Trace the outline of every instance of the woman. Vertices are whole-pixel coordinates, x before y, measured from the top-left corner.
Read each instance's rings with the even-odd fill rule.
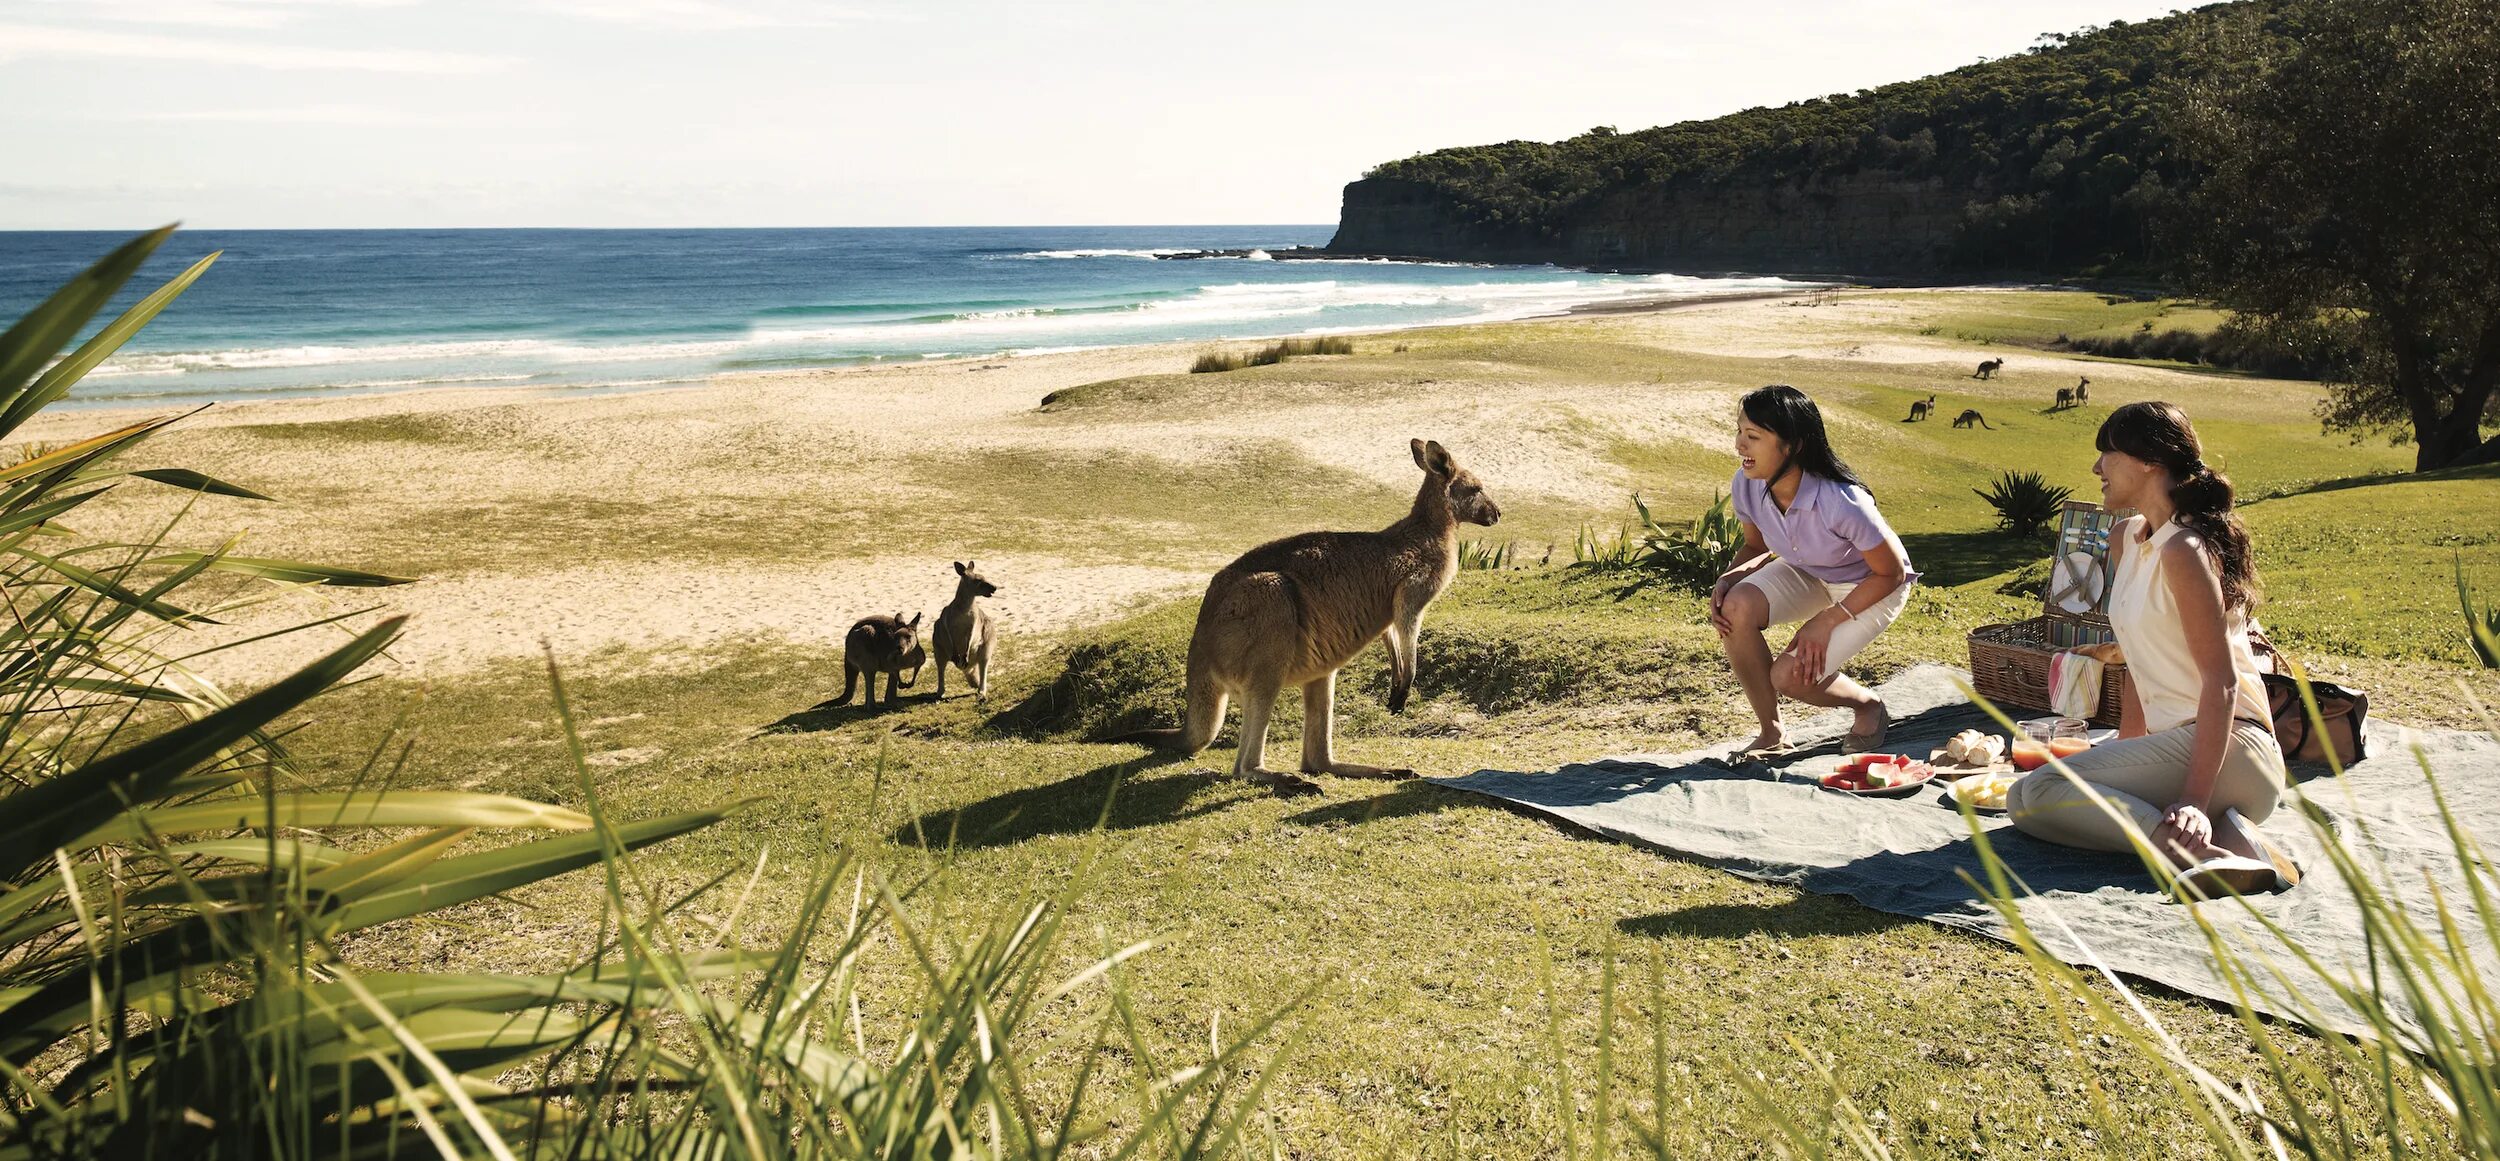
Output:
[[[2121,737],[2065,760],[2074,777],[2044,767],[2014,785],[2007,799],[2012,823],[2033,836],[2071,846],[2117,851],[2132,849],[2130,835],[2146,836],[2187,888],[2201,895],[2269,890],[2297,881],[2297,871],[2255,828],[2274,810],[2285,779],[2266,694],[2248,642],[2248,615],[2257,593],[2250,537],[2234,511],[2231,483],[2203,461],[2199,440],[2182,410],[2168,403],[2138,402],[2116,409],[2099,429],[2094,474],[2100,479],[2103,506],[2137,513],[2114,527],[2109,545],[2114,567],[2107,612],[2128,665],[2129,693],[2122,705]]]
[[[1711,595],[1711,620],[1761,728],[1756,739],[1732,758],[1742,762],[1789,749],[1778,706],[1781,694],[1818,706],[1850,708],[1857,718],[1841,749],[1852,754],[1882,747],[1890,720],[1881,698],[1837,671],[1897,618],[1916,579],[1901,544],[1860,480],[1832,451],[1819,410],[1810,398],[1790,385],[1772,385],[1748,393],[1741,402],[1736,447],[1741,466],[1731,483],[1733,507],[1745,534],[1737,565],[1718,578]],[[1788,647],[1775,659],[1763,635],[1770,626],[1801,622]]]

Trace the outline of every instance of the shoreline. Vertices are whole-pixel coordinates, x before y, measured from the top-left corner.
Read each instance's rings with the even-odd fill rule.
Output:
[[[1005,632],[1026,639],[1105,620],[1141,601],[1186,594],[1248,546],[1313,527],[1379,527],[1405,508],[1415,485],[1409,438],[1440,439],[1495,488],[1510,516],[1491,538],[1566,546],[1581,523],[1608,520],[1636,489],[1664,499],[1663,466],[1720,454],[1723,409],[1740,390],[1818,365],[1843,376],[1966,376],[1968,343],[1917,335],[1896,292],[1778,290],[1650,300],[1527,318],[1355,332],[1360,350],[1216,375],[1186,373],[1210,341],[1184,340],[1035,355],[737,373],[625,392],[503,387],[450,387],[212,405],[151,440],[130,467],[184,466],[278,497],[278,503],[202,498],[175,543],[245,538],[239,552],[423,578],[398,589],[291,592],[195,639],[206,644],[364,606],[415,617],[384,673],[421,678],[539,656],[542,642],[570,661],[601,655],[629,667],[694,664],[743,642],[776,641],[836,660],[848,624],[861,614],[936,610],[952,590],[951,561],[974,560],[1004,588],[993,609]],[[87,534],[146,544],[192,499],[170,489],[134,486],[81,523]],[[78,439],[170,407],[44,413],[15,441]],[[247,684],[286,670],[323,636],[215,657],[214,679]],[[1596,340],[1600,361],[1550,363],[1509,353],[1553,327],[1558,350]],[[2095,363],[2095,383],[2168,382],[2178,371]],[[1999,348],[2014,375],[2070,366],[2061,355]],[[1045,395],[1106,382],[1115,386],[1074,405],[1040,410]],[[1957,390],[2019,396],[2021,386],[1973,383]],[[1788,309],[1803,294],[1821,295],[1822,309]]]
[[[1156,353],[1186,347],[1193,356],[1212,347],[1271,343],[1289,339],[1320,337],[1360,338],[1530,323],[1577,318],[1666,314],[1702,308],[1872,289],[1865,286],[1802,284],[1795,288],[1594,301],[1506,318],[1480,318],[1356,329],[1081,346],[912,359],[830,360],[820,365],[728,370],[662,382],[511,385],[455,384],[362,390],[310,388],[276,397],[231,399],[169,398],[160,403],[119,400],[80,401],[73,396],[42,417],[45,421],[77,417],[126,422],[185,411],[199,412],[190,423],[202,426],[217,422],[209,417],[311,409],[399,398],[420,405],[439,403],[455,406],[517,402],[559,402],[680,392],[797,377],[847,377],[1047,360],[1117,353]]]

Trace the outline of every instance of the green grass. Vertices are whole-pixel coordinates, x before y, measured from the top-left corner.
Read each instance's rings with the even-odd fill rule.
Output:
[[[1128,747],[1080,739],[1172,716],[1191,610],[1183,601],[1080,635],[1067,656],[1009,669],[989,707],[910,700],[892,714],[810,709],[831,681],[822,657],[758,651],[709,670],[602,679],[621,658],[583,664],[573,691],[595,762],[622,753],[601,779],[608,802],[639,817],[734,793],[763,802],[650,856],[666,878],[685,881],[834,839],[894,869],[950,858],[953,907],[966,914],[1062,881],[1089,854],[1109,862],[1069,922],[1115,944],[1152,936],[1165,946],[1132,985],[1141,1018],[1171,1047],[1263,1012],[1275,997],[1324,981],[1269,1101],[1284,1137],[1314,1156],[1544,1156],[1558,1133],[1538,976],[1551,971],[1575,1068],[1588,1076],[1600,960],[1660,961],[1669,986],[1663,1005],[1629,999],[1628,1029],[1664,1024],[1676,1091],[1695,1103],[1668,1119],[1678,1148],[1707,1155],[1746,1106],[1733,1077],[1763,1070],[1811,1117],[1821,1106],[1782,1038],[1796,1035],[1826,1050],[1860,1103],[1885,1109],[1911,1153],[2026,1147],[2088,1127],[2073,1093],[2100,1083],[2153,1133],[2183,1126],[2151,1072],[2118,1049],[2069,1058],[2020,959],[1992,943],[1566,832],[1431,786],[1333,781],[1325,799],[1283,801]],[[1486,766],[1529,769],[1607,751],[1682,745],[1732,732],[1745,712],[1718,676],[1696,597],[1562,569],[1465,575],[1427,622],[1416,706],[1390,718],[1378,651],[1365,655],[1342,684],[1340,743],[1351,756],[1448,774]],[[493,788],[567,803],[560,743],[529,666],[435,691],[416,716],[427,733],[405,782]],[[1927,592],[1855,670],[1872,679],[1960,647],[1960,628],[2022,605],[1982,584]],[[444,957],[454,964],[542,956],[578,905],[576,884],[484,909]],[[350,691],[297,745],[323,755],[355,753],[402,692],[380,684]],[[2230,1018],[2192,1002],[2153,1001],[2210,1066],[2251,1063]],[[757,906],[785,903],[799,883],[768,871]],[[1291,755],[1299,730],[1289,702],[1270,740]],[[1063,1049],[1074,1026],[1038,1030]],[[1624,1077],[1619,1099],[1637,1105],[1637,1082]]]
[[[1899,331],[1976,343],[2046,347],[2062,335],[2072,338],[2113,338],[2142,331],[2148,322],[2154,331],[2181,330],[2208,334],[2228,317],[2226,312],[2199,303],[2167,298],[2138,299],[2080,291],[2005,291],[1906,296],[1893,299],[1909,307],[1895,327]]]
[[[1155,1051],[1179,1056],[1313,983],[1322,987],[1271,1087],[1272,1124],[1300,1156],[1543,1157],[1557,1152],[1561,1130],[1540,978],[1550,973],[1567,1055],[1588,1099],[1602,961],[1660,965],[1666,993],[1626,987],[1620,1039],[1669,1043],[1669,1142],[1691,1156],[1743,1151],[1757,1139],[1738,1078],[1761,1071],[1786,1107],[1818,1119],[1828,1099],[1787,1049],[1793,1035],[1828,1052],[1851,1097],[1888,1115],[1891,1137],[1908,1155],[2059,1155],[2081,1147],[2083,1089],[2099,1084],[2152,1140],[2190,1130],[2165,1084],[2132,1052],[2088,1041],[2072,1056],[2026,964],[1999,945],[1568,832],[1431,786],[1330,781],[1326,798],[1285,802],[1096,736],[1176,720],[1192,606],[1183,600],[1053,640],[1013,638],[988,705],[911,696],[894,712],[819,707],[840,685],[837,656],[762,645],[671,670],[626,653],[566,659],[608,803],[635,818],[751,794],[758,805],[652,855],[655,874],[683,885],[838,840],[888,869],[951,863],[946,912],[968,916],[1061,884],[1089,856],[1104,870],[1068,921],[1111,945],[1152,937],[1165,946],[1134,972],[1131,994]],[[1556,393],[1536,423],[1656,500],[1661,521],[1689,520],[1733,469],[1714,439],[1633,438],[1571,400],[1586,391],[1792,382],[1815,394],[1926,576],[1903,618],[1851,667],[1872,681],[1922,660],[1962,661],[1969,628],[2035,612],[2041,549],[2000,532],[1974,488],[2015,464],[2092,498],[2092,429],[2125,392],[2097,390],[2093,406],[2045,415],[2030,384],[1971,382],[1948,368],[1690,354],[1630,340],[1611,319],[1419,332],[1326,364],[1138,377],[1063,391],[1034,423],[1212,414],[1250,394],[1269,404],[1416,398],[1446,385],[1513,384]],[[1695,597],[1637,577],[1561,569],[1464,573],[1426,621],[1414,704],[1390,716],[1380,651],[1362,655],[1340,682],[1338,746],[1350,758],[1452,774],[1696,745],[1747,726]],[[2376,713],[2412,722],[2462,725],[2452,563],[2500,576],[2491,473],[2388,479],[2406,454],[2319,435],[2307,386],[2205,375],[2172,384],[2250,505],[2274,638],[2324,674],[2371,690]],[[1009,452],[969,466],[931,458],[896,464],[896,490],[976,526],[985,544],[1056,545],[1063,554],[1226,555],[1285,531],[1385,525],[1409,495],[1313,462],[1288,444],[1251,441],[1224,458],[1181,462],[1139,453]],[[414,717],[425,735],[403,780],[571,803],[577,794],[536,665],[514,664],[432,687]],[[359,947],[359,955],[436,966],[537,964],[577,931],[595,888],[561,883],[469,909],[441,938]],[[411,692],[388,680],[346,691],[294,741],[315,769],[363,752]],[[2245,1034],[2225,1013],[2158,994],[2152,1004],[2206,1066],[2227,1077],[2256,1069]],[[1628,502],[1521,502],[1490,535],[1542,545],[1546,529],[1622,522]],[[1039,1025],[1042,1091],[1069,1083],[1084,1029],[1075,1021]],[[795,872],[768,868],[755,907],[786,907],[803,885]],[[1282,763],[1299,747],[1299,702],[1284,700],[1269,745]],[[2053,326],[2095,320],[2092,295],[2039,308]],[[909,978],[889,946],[867,963],[871,985]],[[1907,402],[1934,392],[1944,418],[1905,425]],[[1999,431],[1953,431],[1960,407],[1980,406]],[[1625,1075],[1616,1097],[1644,1109],[1646,1079]],[[805,521],[745,533],[778,545]],[[1203,763],[1229,764],[1229,737]]]

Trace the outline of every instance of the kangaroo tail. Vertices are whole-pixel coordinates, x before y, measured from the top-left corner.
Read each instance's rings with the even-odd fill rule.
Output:
[[[1982,427],[1993,431],[1993,426],[1987,422],[1983,416],[1979,421]]]
[[[1188,684],[1186,723],[1178,728],[1140,730],[1106,739],[1107,742],[1130,742],[1184,754],[1195,754],[1211,744],[1222,723],[1228,700],[1227,695],[1209,680],[1197,679]]]
[[[831,704],[838,705],[845,705],[850,702],[855,693],[860,671],[846,663],[845,668],[845,684],[841,695],[833,700]]]

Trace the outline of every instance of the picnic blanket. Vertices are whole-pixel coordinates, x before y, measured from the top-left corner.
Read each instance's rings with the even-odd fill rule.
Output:
[[[1482,771],[1433,782],[1497,798],[1614,839],[1708,862],[1743,877],[1853,898],[1866,906],[2011,941],[2009,922],[1963,882],[1958,872],[1983,875],[1969,825],[1940,785],[1900,799],[1859,798],[1821,789],[1816,780],[1833,769],[1849,715],[1834,710],[1798,730],[1799,749],[1773,765],[1725,766],[1736,742],[1675,754],[1625,756],[1541,772]],[[2434,926],[2426,877],[2440,886],[2478,951],[2491,953],[2492,938],[2474,925],[2462,870],[2442,826],[2421,758],[2467,830],[2484,842],[2500,842],[2500,741],[2475,733],[2410,729],[2371,721],[2368,758],[2336,777],[2324,767],[2293,767],[2299,795],[2321,812],[2346,846],[2384,864],[2392,892]],[[2075,965],[2095,964],[2227,1004],[2233,994],[2186,907],[2161,892],[2136,856],[2073,850],[2031,839],[1996,816],[1981,816],[1988,840],[2022,884],[2020,915],[2048,951]],[[2298,859],[2307,877],[2292,891],[2251,900],[2252,907],[2285,934],[2275,938],[2236,901],[2197,904],[2233,944],[2286,971],[2287,980],[2259,980],[2251,1001],[2263,1012],[2341,1032],[2367,1035],[2369,1027],[2320,980],[2285,954],[2285,937],[2349,980],[2366,979],[2367,952],[2358,905],[2288,796],[2266,831]],[[1896,718],[1886,750],[1924,755],[1962,728],[1999,728],[1961,693],[1968,675],[1950,666],[1922,664],[1879,689]]]

